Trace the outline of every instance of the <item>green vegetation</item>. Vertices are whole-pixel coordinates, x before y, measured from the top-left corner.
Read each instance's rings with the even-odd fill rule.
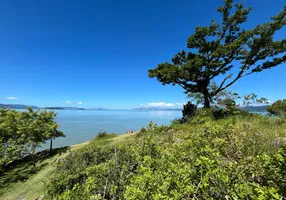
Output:
[[[51,173],[54,169],[53,166],[56,160],[65,155],[68,148],[63,148],[59,149],[56,149],[51,153],[48,151],[37,153],[34,157],[28,156],[24,159],[15,163],[7,169],[0,174],[0,199],[7,200],[17,199],[18,198],[33,199],[33,200],[45,194],[45,181],[51,177]],[[36,167],[33,166],[35,162]]]
[[[279,100],[273,103],[271,106],[267,107],[267,111],[272,114],[275,115],[282,117],[286,117],[286,99],[282,99],[284,100]]]
[[[170,126],[158,126],[151,124],[141,132],[131,135],[126,134],[124,140],[117,140],[113,135],[95,139],[91,144],[68,155],[64,159],[57,163],[56,172],[47,186],[48,197],[52,199],[279,199],[286,196],[286,170],[285,166],[286,158],[286,119],[243,113],[216,120],[210,110],[198,109],[194,117],[189,118],[188,122],[181,124],[176,121]],[[106,143],[106,140],[115,141]]]
[[[4,109],[0,109],[0,199],[13,199],[21,197],[34,199],[44,195],[45,199],[69,200],[92,199],[198,199],[286,199],[286,100],[281,100],[268,107],[268,111],[278,117],[263,116],[242,111],[238,108],[238,98],[246,105],[256,102],[268,102],[265,98],[258,99],[255,94],[241,96],[226,89],[242,77],[274,67],[286,61],[286,40],[273,41],[274,34],[286,24],[286,8],[278,15],[272,18],[272,22],[259,25],[250,30],[245,30],[240,27],[246,22],[250,10],[239,4],[234,6],[232,0],[225,0],[225,5],[217,10],[223,15],[222,25],[217,24],[213,21],[209,27],[198,27],[193,35],[187,41],[190,52],[181,51],[173,59],[173,64],[167,63],[159,64],[157,68],[149,71],[149,77],[155,77],[163,84],[170,84],[182,86],[190,98],[195,99],[196,105],[189,102],[184,106],[182,119],[173,121],[170,126],[157,126],[151,122],[147,127],[143,127],[140,132],[118,136],[101,131],[95,139],[76,147],[52,150],[52,139],[63,136],[54,120],[56,113],[29,109],[25,112]],[[51,140],[51,150],[35,153],[37,147],[47,140]],[[226,75],[220,84],[216,84],[212,81],[220,75]],[[240,63],[239,69],[234,69],[233,62]],[[198,104],[203,104],[204,108],[198,108]],[[232,71],[238,71],[235,76]]]
[[[186,93],[202,94],[204,107],[209,108],[215,96],[231,86],[238,80],[246,76],[277,66],[286,61],[286,39],[274,41],[274,36],[276,32],[286,25],[286,6],[279,15],[270,18],[273,21],[258,25],[252,29],[248,30],[243,29],[247,20],[251,8],[244,8],[242,4],[237,4],[233,5],[233,0],[225,0],[225,5],[217,9],[222,16],[221,24],[217,24],[213,19],[209,27],[197,27],[195,33],[188,38],[187,43],[187,47],[191,50],[188,52],[184,51],[180,52],[174,56],[171,63],[167,62],[159,64],[157,68],[149,70],[149,76],[153,78],[156,77],[163,85],[167,84],[178,85],[182,87]],[[221,83],[212,88],[212,81],[218,77],[223,77]]]
[[[86,142],[81,144],[72,146],[55,149],[51,152],[46,150],[42,152],[36,153],[34,157],[28,156],[24,159],[10,165],[6,170],[1,172],[0,177],[0,200],[11,200],[18,199],[22,198],[28,200],[36,200],[34,199],[44,196],[46,200],[45,192],[46,194],[46,183],[52,175],[55,169],[55,163],[66,156],[72,151],[79,149],[88,144],[90,142]],[[36,167],[33,166],[35,162]]]
[[[24,159],[27,155],[33,156],[37,150],[35,149],[47,140],[51,141],[50,147],[52,151],[52,140],[57,137],[63,137],[64,133],[58,130],[59,126],[54,120],[56,116],[55,112],[50,112],[37,110],[35,111],[28,107],[27,106],[27,111],[23,112],[7,109],[0,109],[0,172],[10,166],[8,165],[13,165],[13,162]]]
[[[84,144],[68,148],[56,149],[51,152],[45,151],[30,156],[6,166],[5,170],[1,172],[0,185],[0,199],[15,199],[20,197],[28,199],[33,199],[44,196],[44,199],[170,199],[280,199],[286,196],[285,190],[286,186],[286,122],[285,118],[265,116],[240,111],[232,112],[232,108],[224,109],[222,113],[215,109],[201,109],[192,109],[192,115],[187,117],[183,124],[181,120],[174,121],[170,126],[158,126],[152,123],[138,133],[127,134],[118,136],[101,131],[95,139]]]

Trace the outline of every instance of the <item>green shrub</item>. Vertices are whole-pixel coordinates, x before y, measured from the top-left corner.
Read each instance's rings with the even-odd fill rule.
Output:
[[[100,130],[97,135],[96,138],[102,138],[107,136],[109,134],[105,131]]]
[[[231,116],[217,120],[211,115],[212,111],[204,109],[197,109],[197,115],[189,119],[189,123],[179,124],[174,124],[170,126],[160,126],[150,123],[140,135],[133,140],[127,140],[122,143],[108,145],[108,139],[104,140],[105,145],[95,142],[83,149],[69,155],[57,164],[57,173],[48,185],[48,196],[54,199],[280,199],[285,196],[286,180],[286,148],[285,144],[286,128],[286,122],[278,118],[271,118],[266,116],[252,115],[245,115]]]
[[[237,107],[230,107],[228,108],[223,109],[221,108],[213,108],[212,110],[212,114],[215,119],[221,119],[226,118],[232,116],[242,116],[253,115],[247,111],[242,110]]]
[[[95,139],[96,140],[100,139],[104,139],[111,138],[117,136],[117,134],[109,133],[105,132],[107,131],[102,131],[100,130],[97,135]]]
[[[187,102],[183,107],[182,113],[183,117],[182,119],[183,121],[187,121],[189,117],[191,117],[195,115],[197,107],[196,105],[191,103],[192,102]]]
[[[146,133],[147,131],[148,130],[144,127],[142,127],[140,131],[140,133]]]
[[[275,102],[270,106],[267,107],[267,111],[271,114],[276,115],[281,117],[285,117],[286,115],[286,99],[282,99],[284,100],[279,100]]]

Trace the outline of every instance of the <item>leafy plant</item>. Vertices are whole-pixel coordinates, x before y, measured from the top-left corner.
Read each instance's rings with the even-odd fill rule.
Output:
[[[100,130],[97,135],[96,138],[102,138],[107,136],[109,134],[105,131]]]
[[[47,186],[49,196],[54,199],[194,199],[279,199],[285,196],[286,170],[284,165],[286,152],[285,148],[286,124],[281,119],[251,114],[243,116],[235,115],[218,120],[213,118],[211,109],[198,109],[196,115],[190,118],[189,123],[179,124],[174,124],[170,126],[160,126],[150,123],[138,138],[134,135],[127,135],[134,140],[125,140],[114,145],[109,138],[95,139],[91,144],[84,148],[70,154],[57,165],[55,176]]]
[[[8,164],[16,160],[22,159],[29,154],[33,156],[35,153],[37,147],[46,142],[46,140],[51,140],[57,137],[65,137],[64,133],[58,130],[59,126],[54,120],[56,115],[52,110],[51,112],[36,110],[35,111],[28,107],[27,106],[27,111],[23,112],[13,110],[5,109],[0,109],[0,166],[4,167]],[[51,147],[52,149],[52,142]]]
[[[270,106],[267,107],[267,111],[272,114],[275,115],[283,117],[286,116],[286,99],[282,99],[284,100],[279,100],[275,102]]]
[[[190,117],[194,116],[197,108],[198,107],[190,102],[187,102],[183,107],[183,112],[182,110],[183,117],[183,121],[185,121]]]

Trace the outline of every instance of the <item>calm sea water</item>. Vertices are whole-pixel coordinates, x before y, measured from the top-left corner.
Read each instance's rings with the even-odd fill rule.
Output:
[[[130,130],[139,130],[143,127],[147,126],[150,121],[159,125],[168,125],[173,120],[182,116],[181,111],[100,111],[78,110],[55,110],[58,114],[56,121],[60,125],[60,129],[66,134],[66,138],[58,138],[53,141],[53,147],[59,147],[81,143],[91,139],[95,138],[100,130],[105,131],[109,133],[114,133],[121,134],[125,133]],[[49,148],[49,142],[42,146],[39,150]]]

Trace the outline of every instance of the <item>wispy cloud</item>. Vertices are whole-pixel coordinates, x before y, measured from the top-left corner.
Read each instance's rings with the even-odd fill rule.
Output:
[[[181,107],[185,105],[187,103],[176,103],[175,102],[176,106],[180,106]]]
[[[6,97],[3,99],[10,100],[18,100],[18,97]]]
[[[149,103],[141,104],[141,107],[148,108],[152,107],[167,108],[177,107],[181,107],[185,104],[183,103],[174,103],[158,102],[153,102]]]
[[[79,102],[76,104],[81,105],[83,104],[83,102]]]
[[[72,101],[68,101],[70,100],[63,102],[66,104],[72,104]]]

